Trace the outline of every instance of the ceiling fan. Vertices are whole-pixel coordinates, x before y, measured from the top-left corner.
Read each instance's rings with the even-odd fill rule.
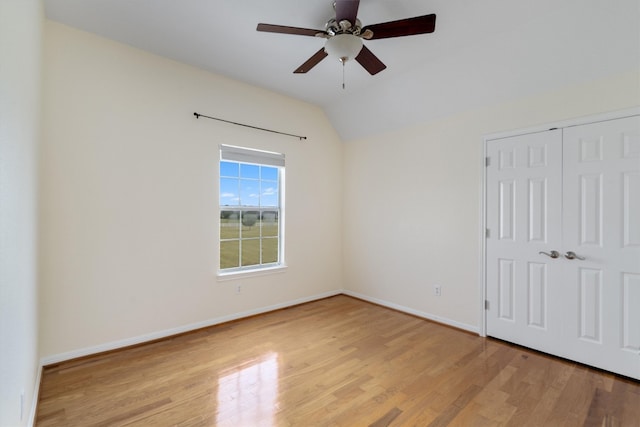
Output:
[[[350,59],[354,59],[373,76],[385,69],[386,65],[379,60],[367,47],[363,45],[362,39],[371,40],[422,34],[434,32],[435,28],[436,15],[432,14],[371,25],[363,27],[357,16],[360,0],[337,0],[333,3],[336,16],[328,21],[325,26],[325,30],[319,30],[269,24],[259,23],[257,27],[257,31],[318,37],[327,39],[325,46],[318,51],[294,71],[294,73],[306,73],[315,66],[328,55],[336,56],[343,64]]]

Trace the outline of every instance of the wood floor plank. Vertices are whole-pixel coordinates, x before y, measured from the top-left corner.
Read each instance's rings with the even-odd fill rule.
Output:
[[[385,415],[369,425],[369,427],[386,427],[390,425],[402,412],[401,410],[396,407],[391,408]]]
[[[225,426],[474,426],[640,426],[640,383],[500,341],[481,337],[342,295],[129,348],[46,367],[42,375],[36,426]]]

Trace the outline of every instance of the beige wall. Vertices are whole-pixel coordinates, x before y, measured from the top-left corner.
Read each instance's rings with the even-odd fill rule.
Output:
[[[36,229],[37,193],[37,161],[39,141],[42,26],[43,22],[42,7],[39,0],[2,0],[0,4],[0,426],[16,426],[27,425],[33,407],[39,364],[38,344],[37,257]]]
[[[639,75],[636,71],[513,102],[491,105],[400,131],[342,144],[319,108],[190,67],[48,21],[46,25],[41,222],[41,268],[42,272],[41,345],[44,361],[64,359],[332,293],[340,290],[471,330],[480,330],[480,219],[483,135],[640,105]],[[226,281],[216,279],[217,250],[217,147],[221,142],[287,153],[287,270],[280,273]],[[310,137],[306,142],[193,117],[193,111]],[[433,297],[433,284],[442,285],[442,297]],[[243,293],[234,292],[239,283]]]
[[[474,331],[480,331],[481,210],[483,137],[487,134],[537,125],[640,105],[640,75],[636,71],[550,93],[454,115],[449,118],[396,132],[346,143],[344,159],[344,244],[345,286],[351,293]],[[434,284],[442,285],[442,296],[435,297],[433,291]]]
[[[172,61],[49,21],[45,25],[44,102],[41,220],[41,269],[42,273],[41,350],[45,362],[85,354],[286,304],[332,293],[342,288],[341,218],[342,144],[319,108]],[[286,271],[224,282],[217,279],[217,201],[218,145],[223,143],[286,153]],[[305,136],[306,141],[193,117],[194,112]],[[242,284],[242,293],[236,294],[236,284]]]

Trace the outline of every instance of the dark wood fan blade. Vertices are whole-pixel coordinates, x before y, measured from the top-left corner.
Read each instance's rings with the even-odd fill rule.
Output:
[[[295,73],[306,73],[319,63],[322,60],[328,55],[322,47],[321,49],[293,72]]]
[[[324,31],[320,30],[302,28],[269,24],[259,23],[256,29],[257,31],[266,32],[288,34],[294,35],[315,36],[318,34],[326,34]]]
[[[356,57],[356,61],[360,63],[371,75],[375,75],[386,68],[386,65],[379,60],[366,46],[363,46],[360,52]]]
[[[435,28],[436,17],[435,13],[434,14],[426,15],[394,21],[367,26],[362,29],[363,34],[367,30],[371,30],[373,34],[369,39],[373,40],[377,39],[397,37],[430,33],[434,32]]]
[[[359,4],[359,0],[336,0],[335,4],[336,16],[336,22],[340,22],[343,20],[348,20],[353,26],[356,21]]]

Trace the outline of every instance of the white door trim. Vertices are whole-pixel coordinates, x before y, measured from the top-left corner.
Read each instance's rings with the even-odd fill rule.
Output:
[[[481,204],[480,202],[481,227],[479,231],[480,237],[480,245],[481,253],[479,271],[480,301],[479,300],[480,314],[480,321],[479,336],[486,337],[486,317],[485,302],[487,298],[486,269],[486,235],[487,225],[486,202],[487,165],[486,161],[487,155],[487,143],[493,140],[544,131],[552,129],[558,129],[611,120],[640,115],[640,106],[611,112],[602,113],[534,126],[522,129],[517,129],[492,133],[488,134],[483,137],[482,164],[481,175]]]

